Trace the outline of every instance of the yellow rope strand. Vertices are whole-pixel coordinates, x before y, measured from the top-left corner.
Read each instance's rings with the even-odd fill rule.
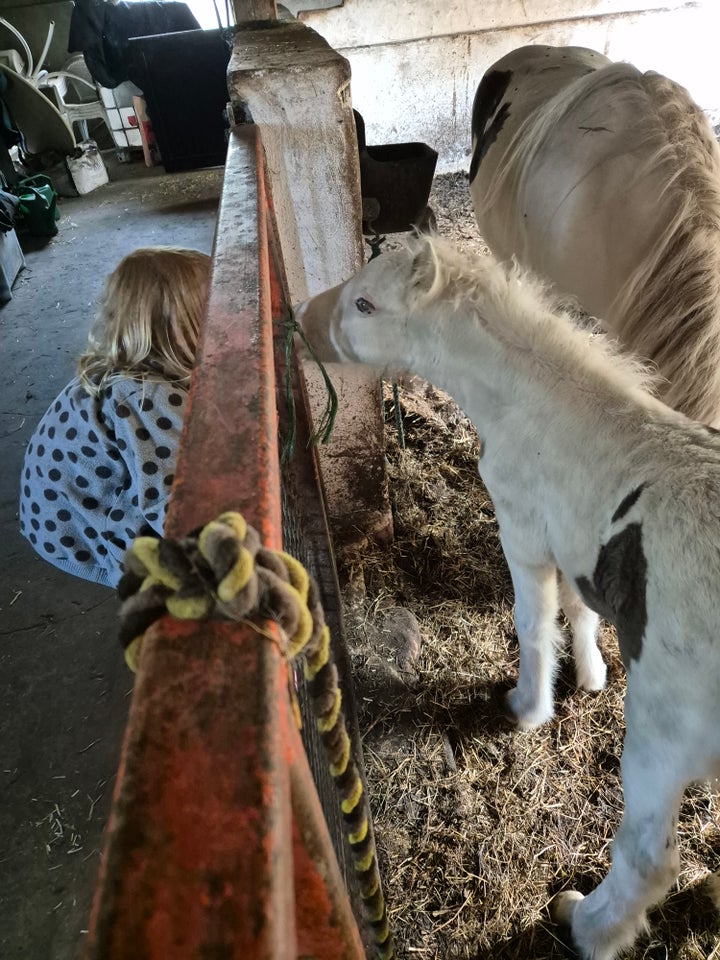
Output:
[[[128,666],[136,671],[142,651],[142,637],[151,623],[166,613],[180,619],[202,619],[215,616],[252,622],[253,618],[273,619],[279,625],[285,644],[284,652],[290,661],[301,655],[317,727],[329,760],[329,768],[337,789],[345,830],[378,960],[396,960],[381,887],[369,805],[352,751],[344,716],[337,669],[331,659],[330,635],[314,583],[302,565],[287,553],[263,549],[257,532],[237,513],[227,512],[182,540],[137,537],[125,557],[126,572],[118,588],[121,599],[121,637]],[[290,689],[291,704],[299,726],[300,718],[294,690]]]

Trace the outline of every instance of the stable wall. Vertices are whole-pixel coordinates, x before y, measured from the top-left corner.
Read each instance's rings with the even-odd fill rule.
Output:
[[[311,5],[313,0],[299,0],[291,5],[298,18],[313,28],[350,61],[352,72],[352,101],[366,121],[368,143],[425,141],[439,152],[438,173],[468,168],[470,153],[470,118],[474,93],[485,69],[512,49],[530,43],[589,46],[614,59],[631,61],[641,68],[660,71],[686,86],[700,105],[709,112],[720,112],[720,89],[717,66],[717,39],[720,26],[720,5],[716,1],[630,0],[432,0],[344,0],[343,5],[321,10],[300,9]]]

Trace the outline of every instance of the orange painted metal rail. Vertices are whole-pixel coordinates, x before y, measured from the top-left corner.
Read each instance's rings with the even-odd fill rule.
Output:
[[[180,622],[166,616],[146,634],[123,746],[85,952],[86,960],[292,960],[303,957],[357,960],[365,955],[287,696],[288,668],[275,643],[247,626],[222,622]],[[179,536],[228,509],[240,510],[272,550],[282,547],[276,396],[272,336],[272,310],[280,286],[267,243],[268,208],[259,135],[253,125],[232,130],[213,258],[213,275],[206,328],[192,387],[166,529],[169,536]]]

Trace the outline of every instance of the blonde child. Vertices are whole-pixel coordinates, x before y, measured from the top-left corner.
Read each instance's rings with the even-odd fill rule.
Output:
[[[78,358],[78,375],[68,384],[46,412],[27,447],[21,480],[20,529],[39,555],[62,570],[88,580],[115,587],[122,574],[121,563],[126,548],[137,533],[162,533],[164,513],[173,475],[188,386],[205,309],[210,273],[210,257],[197,251],[168,247],[147,247],[130,252],[107,278],[85,352]]]

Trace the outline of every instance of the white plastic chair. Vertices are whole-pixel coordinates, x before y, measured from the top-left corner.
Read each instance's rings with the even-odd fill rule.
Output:
[[[68,70],[61,70],[48,73],[41,77],[38,82],[39,87],[47,86],[52,88],[58,109],[72,127],[76,122],[79,126],[81,135],[78,139],[85,140],[89,139],[88,120],[99,119],[105,123],[112,136],[112,130],[106,109],[100,97],[95,83]],[[80,93],[78,86],[92,91],[94,99],[79,101],[70,100],[66,99],[68,91],[68,82],[75,87],[76,96]]]
[[[8,66],[40,89],[44,87],[51,88],[54,95],[49,98],[55,101],[59,111],[66,119],[72,129],[76,122],[80,128],[82,141],[89,138],[87,121],[93,119],[102,119],[112,135],[109,119],[95,83],[88,77],[81,76],[71,68],[85,70],[82,57],[74,57],[69,60],[63,70],[50,72],[42,68],[54,34],[55,22],[50,20],[45,44],[37,64],[34,63],[31,51],[24,37],[9,21],[0,16],[0,25],[6,28],[20,43],[27,62],[23,64],[20,54],[16,50],[0,51],[0,55],[5,53]],[[73,86],[77,100],[67,100],[68,79]],[[88,99],[78,88],[91,90],[94,98]]]

